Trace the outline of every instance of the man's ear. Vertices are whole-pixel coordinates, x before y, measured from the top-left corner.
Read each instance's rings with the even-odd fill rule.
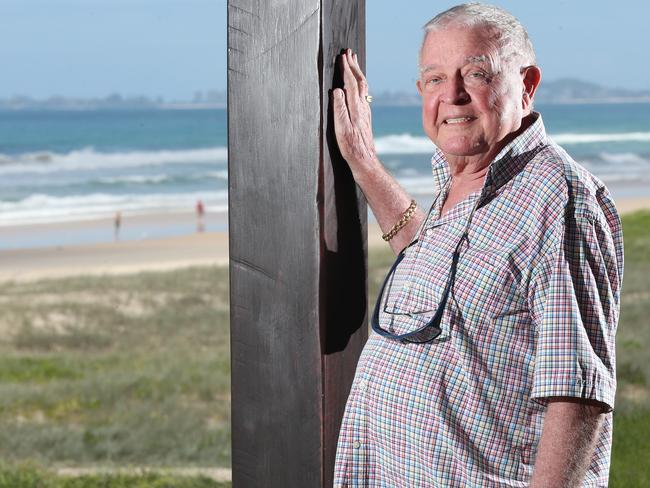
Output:
[[[416,82],[416,86],[419,94],[420,94],[421,97],[423,92],[421,80],[418,79]]]
[[[537,88],[541,80],[541,72],[540,68],[534,65],[522,68],[522,81],[523,85],[522,102],[522,107],[526,113],[532,108],[532,101]]]

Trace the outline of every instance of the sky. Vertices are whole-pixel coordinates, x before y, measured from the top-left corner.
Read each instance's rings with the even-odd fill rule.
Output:
[[[40,99],[55,95],[70,97],[103,97],[110,94],[160,96],[168,100],[189,100],[197,91],[226,88],[226,0],[0,0],[0,67],[0,99],[22,94]],[[592,0],[548,0],[544,2],[503,0],[493,2],[517,16],[527,28],[535,46],[544,79],[577,78],[607,86],[650,90],[650,63],[645,50],[650,43],[650,3],[646,0]],[[415,0],[396,2],[392,0],[366,0],[367,74],[372,91],[413,91],[417,72],[417,57],[423,24],[436,14],[458,2]]]

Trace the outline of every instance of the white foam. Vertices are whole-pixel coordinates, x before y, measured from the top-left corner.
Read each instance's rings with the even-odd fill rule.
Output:
[[[197,200],[201,199],[208,210],[217,211],[227,211],[227,191],[216,191],[214,192],[198,192],[163,194],[137,194],[113,195],[101,193],[73,196],[57,197],[41,194],[35,194],[19,201],[0,201],[0,226],[87,220],[110,217],[119,211],[127,215],[163,212],[171,212],[194,211]]]
[[[378,154],[432,154],[435,150],[435,145],[426,137],[418,137],[405,133],[378,137],[375,140],[375,147]]]
[[[220,171],[211,171],[193,174],[173,176],[165,174],[145,175],[131,175],[115,177],[104,177],[97,180],[99,183],[111,185],[128,183],[141,184],[155,184],[171,182],[172,183],[179,180],[186,181],[204,181],[207,179],[214,179],[227,181],[228,177],[228,170],[222,170]]]
[[[218,171],[215,171],[206,173],[206,177],[218,179],[223,180],[228,180],[228,170],[222,170]]]
[[[435,150],[435,145],[426,137],[413,136],[413,135],[406,133],[401,134],[393,134],[375,138],[375,146],[378,153],[383,155],[394,154],[432,154]],[[587,133],[583,134],[575,133],[560,133],[550,136],[557,144],[585,144],[607,142],[650,142],[650,132],[626,132],[624,133]]]
[[[154,183],[152,184],[167,182],[172,180],[173,178],[167,175],[163,174],[158,174],[156,175],[136,175],[117,177],[107,177],[98,179],[98,183],[109,184],[119,184],[126,183],[145,184]]]
[[[629,132],[625,133],[588,133],[584,134],[574,133],[562,133],[549,136],[558,144],[585,144],[603,142],[650,142],[650,132]]]
[[[227,159],[227,147],[215,147],[213,148],[180,150],[138,151],[108,153],[98,152],[91,148],[86,148],[63,154],[48,152],[28,153],[13,157],[8,155],[0,154],[0,175],[28,174],[42,174],[57,173],[67,171],[85,171],[106,168],[114,169],[119,168],[132,168],[170,164],[206,164],[225,163]]]
[[[617,166],[624,165],[645,166],[650,170],[650,161],[635,153],[611,153],[603,152],[599,153],[599,157],[605,162]]]

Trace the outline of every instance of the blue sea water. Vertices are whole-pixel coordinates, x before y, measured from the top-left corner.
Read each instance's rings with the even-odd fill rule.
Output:
[[[117,211],[129,214],[193,209],[196,201],[201,199],[214,210],[225,210],[227,198],[227,182],[226,115],[224,110],[159,110],[105,111],[28,111],[0,112],[0,226],[46,222],[90,219],[111,216]]]
[[[191,211],[199,199],[204,202],[207,212],[225,212],[227,208],[227,133],[226,110],[166,110],[0,111],[0,226],[61,222],[109,217],[120,211],[123,215]],[[536,108],[542,113],[548,133],[578,161],[620,192],[627,188],[650,196],[650,104],[604,104],[600,105],[541,105]],[[430,157],[434,145],[423,135],[419,107],[376,107],[372,113],[377,149],[384,163],[413,194],[430,195]]]

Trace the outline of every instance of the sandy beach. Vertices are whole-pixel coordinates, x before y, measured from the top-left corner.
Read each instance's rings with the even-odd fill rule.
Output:
[[[123,274],[145,271],[168,270],[192,266],[213,265],[228,265],[228,232],[197,232],[181,236],[134,240],[93,244],[70,245],[36,248],[0,250],[0,282],[13,281],[17,282],[82,275]],[[650,196],[648,197],[622,198],[617,200],[617,206],[621,214],[643,209],[650,209]],[[85,228],[90,231],[97,226],[98,222],[74,222],[76,223],[52,225],[59,232],[83,232]],[[381,240],[381,231],[376,223],[370,222],[368,230],[368,244],[370,248],[387,245]],[[162,216],[152,216],[149,222],[159,225],[165,220]],[[43,229],[22,229],[24,231],[43,232]]]
[[[0,251],[0,281],[24,281],[80,275],[123,274],[143,271],[166,270],[202,265],[226,265],[228,261],[228,237],[226,232],[206,232],[177,237],[99,244],[64,246],[44,248],[9,250]]]

